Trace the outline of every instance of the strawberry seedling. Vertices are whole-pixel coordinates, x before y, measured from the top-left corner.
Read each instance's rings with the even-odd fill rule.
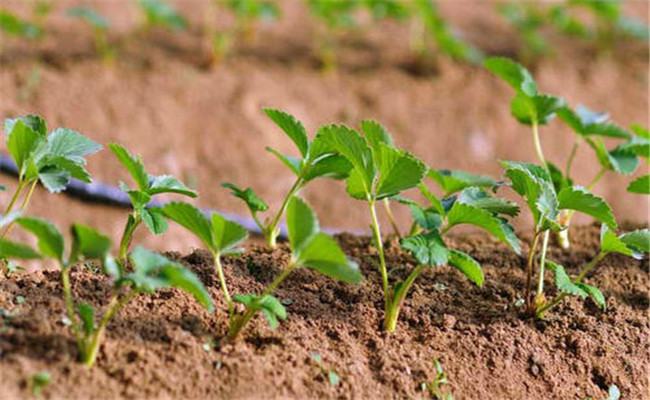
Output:
[[[115,56],[115,48],[109,43],[108,36],[108,30],[110,26],[109,22],[106,18],[90,8],[86,7],[76,7],[68,10],[67,13],[68,16],[82,20],[92,28],[94,45],[97,52],[104,62],[111,62]]]
[[[144,23],[143,30],[147,31],[154,27],[160,27],[162,28],[176,31],[185,29],[187,26],[185,19],[177,12],[171,4],[161,0],[137,0],[144,17]]]
[[[121,261],[126,260],[128,251],[135,231],[143,221],[151,232],[157,235],[163,234],[167,229],[167,222],[163,214],[156,208],[148,208],[147,206],[151,201],[153,196],[164,193],[173,193],[195,198],[197,194],[171,175],[152,175],[146,172],[141,157],[134,157],[122,146],[118,144],[110,144],[109,147],[120,162],[127,170],[138,188],[132,189],[120,181],[120,187],[129,197],[132,203],[133,210],[129,215],[120,244],[119,257]]]
[[[568,181],[561,185],[557,184],[558,169],[546,161],[541,144],[539,133],[539,125],[545,125],[553,119],[558,111],[564,109],[564,101],[559,98],[540,93],[532,76],[525,68],[511,60],[503,58],[489,58],[485,63],[487,68],[505,81],[517,91],[511,103],[511,113],[521,123],[531,127],[535,151],[540,165],[528,163],[505,161],[500,164],[506,169],[506,176],[510,181],[510,187],[524,199],[534,220],[534,237],[530,248],[526,266],[525,300],[528,312],[534,313],[546,304],[543,287],[549,236],[551,230],[558,232],[566,228],[559,221],[560,212],[580,212],[590,216],[614,229],[619,228],[609,205],[601,198],[592,194],[582,186],[573,186]],[[530,292],[537,247],[540,238],[543,238],[539,266],[539,278],[535,302],[531,297]]]
[[[275,247],[277,238],[280,233],[279,223],[286,210],[290,199],[300,191],[306,184],[315,179],[321,177],[336,179],[342,179],[346,177],[351,167],[344,157],[340,156],[318,136],[313,140],[309,140],[303,124],[285,112],[273,109],[264,109],[265,112],[295,144],[300,154],[301,158],[285,155],[267,146],[267,150],[279,158],[282,163],[297,177],[294,183],[287,193],[280,207],[275,216],[261,221],[257,214],[268,210],[268,204],[263,200],[250,188],[242,189],[231,183],[225,183],[221,185],[230,189],[233,195],[243,200],[246,204],[253,218],[265,237],[269,247]]]
[[[302,267],[310,268],[327,276],[344,282],[357,283],[361,281],[362,277],[356,264],[347,259],[345,255],[333,238],[320,231],[316,216],[307,204],[301,199],[294,196],[289,201],[287,207],[287,222],[291,255],[291,259],[277,278],[260,294],[236,294],[230,297],[219,259],[220,255],[232,251],[235,245],[245,239],[246,231],[238,225],[224,219],[217,214],[213,214],[210,221],[197,209],[186,203],[171,203],[163,207],[162,211],[171,219],[177,222],[195,234],[213,252],[222,290],[229,309],[229,328],[227,337],[230,342],[236,340],[241,331],[258,312],[262,312],[272,328],[278,327],[278,319],[286,319],[286,309],[278,299],[272,296],[273,292],[293,271]],[[235,311],[234,303],[244,304],[245,310],[242,314]]]
[[[11,259],[51,258],[60,265],[66,312],[79,350],[81,361],[89,368],[93,366],[106,328],[115,315],[132,299],[142,293],[152,293],[160,289],[172,287],[186,291],[207,309],[211,311],[213,307],[209,294],[197,276],[181,265],[171,261],[163,256],[140,247],[136,248],[130,256],[132,271],[127,273],[121,264],[116,262],[110,254],[111,240],[88,226],[78,224],[72,225],[72,242],[68,257],[65,256],[65,244],[63,236],[57,228],[45,219],[20,217],[14,221],[37,238],[38,252],[29,246],[1,239],[0,257]],[[111,276],[113,284],[109,303],[98,325],[95,322],[95,309],[87,303],[76,304],[73,298],[70,277],[71,268],[81,260],[99,260],[105,273]]]
[[[604,295],[597,287],[584,283],[583,279],[597,266],[600,261],[610,254],[621,254],[638,259],[642,259],[644,255],[650,252],[650,229],[643,229],[625,233],[618,236],[603,223],[601,230],[600,244],[601,250],[594,258],[583,266],[577,278],[571,279],[563,266],[551,261],[546,261],[548,267],[554,272],[555,284],[559,293],[555,298],[547,302],[536,310],[537,318],[543,318],[545,313],[559,304],[566,296],[575,295],[582,297],[591,297],[601,308],[606,309],[606,301]]]
[[[0,30],[8,35],[21,38],[26,38],[31,40],[39,38],[42,34],[41,29],[36,25],[4,9],[0,9]]]
[[[26,211],[37,183],[40,182],[49,192],[58,193],[64,190],[72,177],[87,183],[91,183],[91,177],[87,170],[85,157],[95,153],[101,149],[100,145],[81,134],[68,128],[58,128],[48,134],[45,120],[35,115],[28,116],[5,120],[4,127],[7,148],[18,169],[18,185],[3,213],[5,217],[9,216],[15,209],[21,196],[22,200],[17,208],[22,214]],[[5,237],[12,225],[10,221],[5,227],[1,237]]]

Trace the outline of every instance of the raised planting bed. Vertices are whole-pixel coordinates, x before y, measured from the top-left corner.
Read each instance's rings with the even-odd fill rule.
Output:
[[[65,316],[59,272],[47,271],[16,275],[0,282],[0,307],[4,310],[0,343],[3,398],[29,398],[28,378],[42,369],[51,373],[51,383],[43,389],[46,398],[435,398],[422,384],[436,380],[435,360],[439,361],[449,381],[440,390],[454,394],[455,399],[605,399],[609,385],[617,385],[624,399],[643,399],[649,389],[647,373],[650,330],[647,317],[649,289],[648,262],[610,254],[585,281],[601,288],[607,299],[607,311],[603,311],[591,300],[571,297],[543,321],[522,318],[517,304],[525,279],[525,259],[484,234],[452,236],[448,244],[473,256],[484,267],[485,285],[478,288],[449,266],[426,270],[415,284],[402,310],[400,327],[391,335],[381,332],[383,316],[380,278],[376,264],[376,253],[368,238],[345,235],[337,237],[345,252],[358,262],[365,278],[361,286],[339,283],[307,269],[299,270],[276,290],[276,297],[284,303],[289,314],[276,331],[269,328],[261,316],[257,316],[234,345],[220,341],[227,333],[227,314],[210,254],[201,250],[188,255],[168,254],[197,273],[215,300],[216,312],[210,315],[186,293],[173,289],[135,298],[110,324],[95,367],[91,371],[75,361],[79,354],[68,328],[62,322]],[[285,244],[274,250],[254,246],[239,257],[223,257],[224,272],[233,292],[260,291],[276,277],[290,256]],[[597,253],[600,229],[594,225],[575,228],[571,250],[550,249],[550,256],[564,265],[572,276]],[[72,288],[78,299],[100,308],[107,303],[110,280],[81,265],[71,272]],[[393,266],[415,267],[415,261],[401,252],[395,240],[387,241],[387,260]],[[331,369],[341,382],[332,386],[328,374]],[[320,354],[325,373],[312,358]]]

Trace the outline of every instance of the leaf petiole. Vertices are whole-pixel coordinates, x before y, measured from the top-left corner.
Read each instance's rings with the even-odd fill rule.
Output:
[[[220,259],[220,253],[217,251],[211,251],[214,259],[214,263],[216,268],[220,283],[221,289],[224,295],[227,305],[229,313],[229,317],[233,319],[234,312],[233,302],[228,290],[222,266]]]

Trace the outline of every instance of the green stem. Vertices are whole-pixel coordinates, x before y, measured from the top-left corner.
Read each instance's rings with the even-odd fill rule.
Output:
[[[289,191],[288,191],[278,212],[272,221],[271,224],[266,227],[265,232],[267,243],[270,248],[275,248],[278,234],[279,236],[279,231],[277,227],[282,216],[285,212],[287,207],[290,200],[300,189],[303,183],[303,177],[298,177]]]
[[[539,135],[538,123],[535,120],[532,125],[533,134],[535,149],[539,162],[543,165],[541,166],[547,170],[548,170],[548,167],[543,152]]]
[[[386,309],[384,323],[383,327],[386,332],[391,333],[395,330],[400,311],[406,297],[410,288],[416,279],[426,267],[422,265],[418,265],[411,273],[403,283],[396,297],[393,297],[389,307]]]
[[[24,212],[27,208],[31,199],[33,193],[36,186],[38,182],[39,181],[35,179],[32,183],[27,194],[23,200],[21,204],[21,211]]]
[[[251,320],[258,310],[261,302],[264,298],[272,293],[298,266],[294,260],[292,260],[287,267],[282,272],[251,304],[247,306],[246,311],[241,315],[233,315],[230,320],[230,326],[227,338],[230,342],[235,341],[241,331],[246,325]]]
[[[596,257],[589,262],[578,276],[573,281],[574,284],[580,283],[582,280],[608,253],[603,252],[601,251]],[[550,310],[561,302],[568,294],[564,292],[556,297],[553,301],[539,308],[536,312],[536,317],[541,319],[546,311]]]
[[[215,267],[219,278],[221,288],[228,307],[229,317],[232,318],[234,314],[233,302],[229,293],[224,275],[219,252],[213,251],[212,253],[214,260]]]
[[[63,287],[64,296],[64,300],[66,309],[67,316],[71,323],[73,333],[79,349],[83,352],[83,341],[79,327],[77,321],[76,314],[74,308],[74,302],[72,296],[70,280],[69,275],[70,268],[67,266],[62,266],[62,270],[61,275]]]
[[[379,224],[375,207],[375,201],[371,200],[369,204],[372,220],[372,226],[374,237],[379,255],[380,261],[380,271],[382,279],[383,289],[384,293],[385,309],[388,309],[390,302],[390,295],[389,290],[387,270],[384,252],[383,242]]]
[[[544,234],[540,259],[539,275],[538,282],[538,286],[536,300],[537,304],[542,301],[544,285],[544,274],[545,270],[546,256],[548,245],[549,238],[550,234],[550,230],[546,230]]]
[[[577,153],[578,148],[580,144],[580,138],[576,137],[566,164],[565,171],[565,178],[568,179],[570,175],[571,168],[575,157]]]
[[[136,229],[142,221],[141,217],[135,212],[130,214],[121,239],[120,244],[119,256],[119,260],[124,263],[126,260],[128,255],[128,251],[133,238],[134,233]]]
[[[17,187],[10,201],[3,214],[6,215],[11,212],[21,192],[25,186],[26,182],[25,182],[21,179],[20,179]]]
[[[591,192],[596,185],[602,178],[607,171],[607,168],[601,168],[597,174],[594,177],[587,187],[586,186],[587,191]],[[569,211],[565,220],[564,225],[568,227],[572,218],[576,211],[574,210],[569,210]]]
[[[537,245],[539,238],[540,232],[535,232],[534,238],[529,251],[526,268],[526,276],[525,297],[525,301],[529,310],[531,308],[530,295],[530,289],[531,285],[533,268],[534,258],[536,251]]]
[[[109,302],[108,308],[97,329],[94,333],[91,341],[83,353],[85,366],[90,369],[95,364],[100,343],[106,328],[111,319],[120,311],[123,306],[131,300],[134,296],[138,294],[138,290],[131,290],[130,292],[118,300],[118,295],[114,294]]]
[[[400,238],[402,237],[400,231],[393,214],[391,208],[388,198],[385,198],[383,201],[384,207],[388,218],[394,232],[397,237]]]

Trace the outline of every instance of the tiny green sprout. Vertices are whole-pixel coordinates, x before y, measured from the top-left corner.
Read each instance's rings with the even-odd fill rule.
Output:
[[[556,286],[559,293],[555,298],[538,305],[536,312],[537,318],[543,318],[546,312],[559,304],[566,296],[575,295],[585,298],[590,296],[604,311],[606,307],[606,301],[604,295],[597,287],[584,283],[583,279],[597,266],[600,261],[610,254],[617,253],[637,259],[641,259],[650,252],[650,229],[637,230],[617,235],[604,223],[601,229],[600,244],[601,250],[593,259],[583,266],[578,276],[571,280],[563,266],[548,260],[546,261],[547,265],[554,273]]]
[[[185,267],[151,251],[138,246],[130,255],[131,272],[127,272],[110,254],[111,240],[88,226],[76,224],[71,227],[72,240],[68,257],[65,256],[65,241],[60,231],[48,221],[38,218],[21,217],[14,220],[18,225],[35,236],[37,240],[37,251],[28,246],[2,239],[0,243],[0,257],[10,259],[52,258],[60,265],[66,315],[75,338],[82,362],[90,369],[94,364],[106,327],[116,314],[132,299],[142,293],[152,293],[162,288],[173,287],[187,292],[209,311],[214,308],[208,292],[197,276]],[[70,275],[71,268],[83,260],[99,260],[105,273],[111,276],[113,285],[109,302],[105,312],[97,325],[94,307],[86,303],[74,303]]]
[[[321,374],[327,377],[329,384],[334,387],[338,386],[340,383],[340,377],[333,369],[329,368],[324,364],[322,356],[319,354],[315,353],[311,355],[312,362],[313,361],[319,369]]]
[[[173,30],[184,30],[187,26],[187,22],[174,8],[171,4],[161,0],[138,0],[138,3],[143,13],[145,21],[145,29],[149,29],[152,27],[160,27]]]
[[[515,192],[523,197],[533,217],[534,223],[534,236],[527,260],[526,273],[525,299],[528,312],[532,313],[544,303],[543,285],[549,237],[551,230],[558,232],[565,230],[561,216],[580,212],[588,215],[614,229],[619,228],[610,207],[605,200],[590,193],[591,187],[574,186],[570,178],[563,176],[559,169],[547,161],[544,155],[539,134],[539,126],[548,124],[557,114],[569,121],[583,132],[607,132],[611,135],[623,135],[615,125],[603,124],[605,116],[582,109],[580,116],[573,116],[561,98],[539,93],[537,85],[529,71],[519,64],[506,58],[495,58],[485,60],[486,68],[501,78],[515,89],[516,93],[511,103],[511,114],[521,123],[531,127],[535,151],[540,165],[521,162],[502,161],[501,165],[506,169],[506,176],[510,181],[510,185]],[[539,277],[535,302],[531,297],[531,284],[538,242],[543,237],[539,267]]]
[[[267,115],[290,139],[296,146],[300,154],[300,158],[282,154],[273,148],[267,147],[267,151],[275,155],[297,177],[287,193],[280,207],[275,216],[261,221],[257,213],[267,211],[269,207],[265,201],[258,197],[251,188],[242,189],[231,183],[225,183],[221,186],[231,189],[232,194],[245,202],[254,220],[264,235],[269,247],[274,248],[280,232],[279,223],[286,210],[289,200],[298,193],[309,182],[320,177],[336,179],[343,179],[347,177],[351,167],[347,160],[342,156],[337,154],[318,134],[314,140],[309,139],[302,123],[289,114],[279,110],[271,109],[264,109]]]
[[[448,381],[447,375],[444,371],[438,359],[434,359],[434,366],[436,371],[436,375],[434,379],[430,382],[421,382],[421,390],[423,391],[428,390],[435,400],[453,400],[453,394],[445,391],[443,387],[447,385]]]
[[[105,62],[111,62],[115,55],[115,48],[110,45],[108,38],[108,30],[110,26],[109,22],[106,18],[90,8],[86,7],[74,7],[67,10],[67,15],[71,17],[80,19],[86,23],[92,28],[94,45],[97,52]]]
[[[45,120],[35,114],[22,117],[4,120],[4,126],[7,148],[18,169],[18,185],[3,213],[3,218],[11,215],[21,195],[24,196],[18,207],[18,211],[25,213],[38,181],[49,191],[53,193],[59,193],[65,189],[72,177],[87,183],[91,183],[91,178],[86,168],[86,157],[99,151],[103,147],[80,133],[67,128],[58,128],[48,134]],[[4,229],[0,237],[4,238],[14,222],[10,221],[4,225]]]
[[[39,38],[42,34],[41,29],[36,25],[28,21],[22,19],[16,15],[4,9],[0,9],[0,30],[6,34],[9,35],[22,38],[35,39]]]
[[[143,221],[151,232],[157,235],[163,234],[167,230],[168,226],[166,219],[159,209],[154,207],[150,208],[146,206],[151,202],[153,196],[164,193],[171,193],[195,198],[197,194],[171,175],[152,175],[146,172],[142,159],[131,155],[123,146],[113,143],[108,146],[119,161],[128,171],[136,185],[136,189],[131,189],[124,183],[120,181],[120,187],[129,197],[132,203],[133,210],[129,215],[120,244],[119,253],[119,260],[125,260],[135,231]]]
[[[47,371],[39,371],[30,377],[28,385],[31,389],[32,394],[38,398],[42,394],[43,390],[51,381],[51,374]]]
[[[413,0],[412,5],[417,23],[414,34],[415,39],[412,45],[421,57],[428,51],[428,43],[431,39],[435,44],[439,52],[455,60],[465,61],[475,64],[479,64],[484,57],[482,52],[469,44],[456,34],[453,29],[444,18],[437,7],[436,1],[432,0]]]

